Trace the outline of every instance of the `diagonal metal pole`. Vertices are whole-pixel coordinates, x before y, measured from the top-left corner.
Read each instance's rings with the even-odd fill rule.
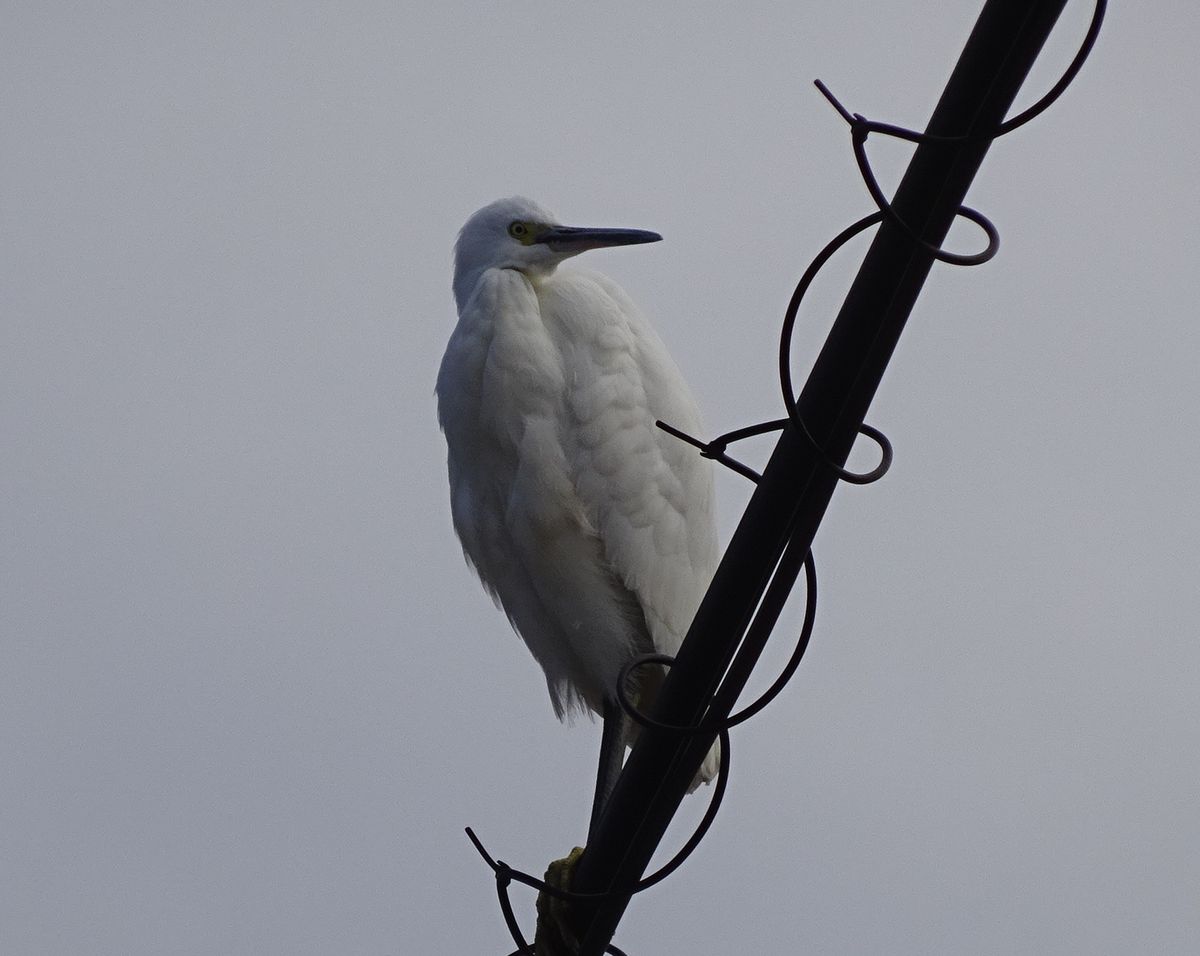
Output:
[[[752,663],[773,626],[779,602],[764,602],[763,613],[754,621],[756,607],[776,571],[794,579],[832,496],[838,479],[791,427],[784,430],[659,695],[653,718],[667,724],[686,725],[728,716]],[[892,202],[896,214],[927,242],[940,247],[991,142],[990,135],[1003,120],[1066,0],[987,0],[926,130],[930,134],[973,137],[953,144],[919,144]],[[928,250],[912,241],[901,228],[885,218],[870,247],[798,401],[801,418],[831,458],[843,464],[934,259]],[[641,877],[713,739],[712,735],[687,737],[643,730],[574,875],[572,889],[586,893],[611,893],[600,905],[577,906],[574,921],[581,932],[581,956],[602,956],[628,904],[627,890]],[[737,673],[721,682],[741,643]]]

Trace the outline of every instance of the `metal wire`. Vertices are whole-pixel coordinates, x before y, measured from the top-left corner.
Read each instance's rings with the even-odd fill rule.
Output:
[[[998,125],[991,133],[956,136],[923,133],[868,119],[845,108],[819,79],[814,84],[850,127],[853,152],[865,185],[878,210],[845,228],[816,255],[797,284],[783,317],[778,356],[778,375],[786,417],[738,428],[706,442],[659,420],[655,425],[669,434],[697,448],[700,454],[757,483],[761,473],[727,454],[729,444],[770,432],[792,427],[837,479],[852,484],[869,484],[882,478],[893,461],[892,445],[881,431],[863,423],[858,431],[880,446],[880,464],[864,474],[847,471],[811,434],[799,412],[791,371],[791,345],[800,305],[820,269],[849,239],[887,219],[897,225],[912,243],[925,249],[934,259],[951,265],[974,266],[990,260],[998,252],[999,232],[984,214],[962,205],[957,213],[982,227],[988,243],[980,253],[953,253],[925,241],[890,205],[871,168],[865,145],[869,134],[875,133],[917,143],[959,144],[1001,137],[1032,120],[1059,98],[1078,73],[1095,44],[1106,10],[1107,0],[1096,0],[1093,16],[1080,48],[1058,81],[1034,105]],[[664,880],[687,859],[709,830],[727,790],[730,762],[730,729],[758,714],[782,692],[798,668],[809,643],[815,622],[817,580],[811,551],[800,557],[785,550],[747,633],[753,630],[761,614],[770,628],[787,598],[796,574],[797,557],[805,574],[805,613],[796,645],[781,673],[758,699],[724,720],[700,720],[690,726],[661,723],[638,709],[629,698],[627,681],[635,670],[648,665],[671,666],[675,658],[662,654],[641,655],[623,666],[615,692],[622,710],[641,727],[681,736],[713,736],[721,742],[721,758],[713,793],[702,820],[675,856],[656,872],[627,887],[610,887],[605,893],[579,893],[561,889],[492,857],[469,826],[465,833],[494,874],[499,902],[507,927],[518,948],[509,956],[536,956],[524,938],[512,908],[508,887],[515,881],[562,901],[595,904],[610,898],[632,896]],[[615,956],[626,955],[611,942],[604,951]],[[725,678],[738,669],[740,656],[734,657]]]

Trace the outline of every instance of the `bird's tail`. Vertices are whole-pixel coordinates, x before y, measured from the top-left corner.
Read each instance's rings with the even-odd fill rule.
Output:
[[[695,792],[701,785],[710,783],[716,777],[720,767],[721,757],[721,747],[720,740],[716,740],[713,744],[700,767],[689,788],[689,793]]]

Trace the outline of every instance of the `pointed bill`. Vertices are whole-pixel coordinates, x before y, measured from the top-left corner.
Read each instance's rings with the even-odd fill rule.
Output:
[[[555,251],[567,253],[577,253],[592,249],[605,247],[647,243],[661,241],[662,236],[655,232],[637,229],[574,227],[557,225],[548,227],[538,235],[537,242],[545,244]]]

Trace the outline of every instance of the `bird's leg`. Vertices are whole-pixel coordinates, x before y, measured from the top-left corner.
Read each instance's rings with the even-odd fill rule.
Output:
[[[601,816],[623,765],[625,742],[626,717],[616,702],[605,700],[602,709],[602,734],[595,792],[588,833],[588,844],[592,842]],[[572,905],[543,890],[538,896],[537,907],[538,917],[534,948],[535,953],[556,956],[578,952],[579,946],[572,918]],[[566,858],[551,863],[544,878],[547,886],[570,891],[577,863],[585,851],[577,846]]]
[[[595,792],[588,834],[589,845],[596,830],[598,822],[622,768],[625,748],[625,729],[626,717],[618,704],[607,699],[603,704],[602,717],[602,736]]]

